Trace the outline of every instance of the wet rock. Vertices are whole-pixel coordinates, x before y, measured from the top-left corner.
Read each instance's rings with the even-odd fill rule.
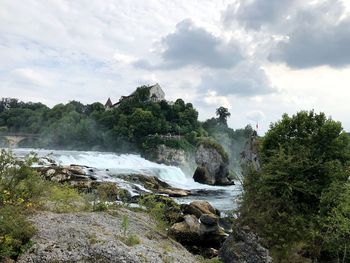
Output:
[[[221,260],[225,263],[238,262],[243,262],[266,263],[271,263],[272,259],[269,255],[268,250],[261,245],[257,236],[258,235],[253,234],[247,226],[242,228],[238,228],[233,231],[223,244],[219,251],[219,256]]]
[[[40,167],[36,168],[39,173],[44,179],[55,182],[62,183],[66,183],[83,191],[91,191],[97,183],[93,183],[97,179],[90,174],[86,172],[87,167],[83,166],[74,165],[68,166],[59,166],[53,165],[46,167]]]
[[[172,187],[170,185],[154,176],[143,175],[141,174],[133,174],[131,175],[126,175],[125,174],[124,179],[134,183],[142,185],[148,190],[152,191],[153,193],[166,194],[170,196],[171,197],[182,197],[187,196],[191,194],[191,191],[181,189]]]

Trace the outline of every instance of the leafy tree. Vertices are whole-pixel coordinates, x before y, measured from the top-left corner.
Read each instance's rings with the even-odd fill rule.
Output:
[[[216,114],[218,117],[219,122],[224,125],[227,126],[227,118],[231,116],[231,115],[228,110],[227,108],[221,106],[217,109],[216,110]]]
[[[272,251],[277,262],[292,262],[293,251],[297,250],[314,261],[329,262],[340,257],[345,257],[346,261],[350,260],[346,250],[350,245],[349,233],[350,229],[349,216],[350,185],[348,179],[350,175],[350,139],[343,131],[341,124],[326,117],[324,113],[317,114],[313,111],[308,112],[302,111],[293,116],[283,115],[282,120],[272,124],[261,145],[260,153],[262,164],[261,173],[251,170],[247,172],[244,182],[244,190],[243,200],[241,205],[239,222],[250,226],[266,240],[266,244]]]

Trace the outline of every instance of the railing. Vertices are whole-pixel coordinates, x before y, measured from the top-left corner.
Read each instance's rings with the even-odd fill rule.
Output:
[[[18,133],[4,132],[0,132],[0,137],[7,137],[11,136],[14,137],[26,137],[35,138],[40,137],[39,134],[22,133]]]
[[[179,140],[183,138],[184,137],[180,135],[170,134],[164,134],[166,135],[162,134],[158,135],[159,134],[151,134],[153,135],[149,135],[147,136],[151,138],[158,137],[162,139],[169,140],[173,139],[178,140]]]

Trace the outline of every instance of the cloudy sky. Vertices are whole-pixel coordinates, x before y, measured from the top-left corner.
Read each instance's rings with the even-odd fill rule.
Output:
[[[75,99],[87,104],[96,101],[105,102],[109,96],[114,103],[122,95],[127,95],[140,85],[158,83],[162,86],[169,100],[181,98],[196,105],[202,120],[213,116],[218,105],[228,107],[232,115],[229,121],[231,127],[238,128],[259,122],[261,132],[265,132],[271,122],[278,120],[284,112],[291,114],[303,109],[321,111],[342,122],[345,129],[350,130],[350,7],[348,0],[138,0],[25,0],[2,0],[0,4],[0,97],[15,97],[25,101],[40,101],[50,106]]]

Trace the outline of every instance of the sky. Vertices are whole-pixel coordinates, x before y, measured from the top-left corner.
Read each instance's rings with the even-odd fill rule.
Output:
[[[264,133],[272,122],[279,120],[283,113],[294,114],[301,110],[315,110],[342,122],[345,129],[350,132],[350,119],[348,115],[350,108],[350,1],[344,0],[149,0],[25,0],[0,0],[0,97],[14,97],[24,101],[43,102],[49,106],[74,100],[89,103],[97,101],[104,103],[110,97],[113,103],[118,101],[120,96],[129,94],[138,86],[159,83],[165,92],[168,100],[173,101],[179,98],[192,103],[198,110],[201,121],[216,115],[214,110],[220,106],[227,107],[231,114],[228,124],[234,129],[259,123],[259,132]]]

